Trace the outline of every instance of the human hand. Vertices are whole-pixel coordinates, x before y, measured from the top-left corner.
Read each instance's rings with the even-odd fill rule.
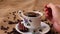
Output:
[[[45,14],[46,18],[52,22],[53,26],[56,30],[58,32],[60,32],[60,6],[52,4],[51,2],[50,4],[46,5],[44,10],[45,12]]]

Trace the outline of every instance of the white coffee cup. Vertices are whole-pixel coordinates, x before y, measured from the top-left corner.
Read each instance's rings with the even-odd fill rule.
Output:
[[[34,17],[30,17],[25,15],[25,13],[28,14],[26,13],[30,13],[28,12],[23,13],[23,11],[19,10],[19,12],[18,13],[20,18],[23,19],[23,22],[20,23],[23,23],[25,27],[33,29],[38,29],[36,28],[40,27],[41,20],[41,16],[44,14],[38,11],[30,11],[36,14],[38,14],[38,16]]]

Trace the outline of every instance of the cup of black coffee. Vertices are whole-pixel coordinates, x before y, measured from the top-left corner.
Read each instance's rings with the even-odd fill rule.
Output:
[[[23,11],[19,11],[19,13],[18,13],[20,18],[23,19],[24,23],[23,21],[24,26],[28,28],[35,29],[39,27],[40,27],[41,21],[41,17],[43,14],[41,12],[37,11],[33,12],[35,11],[28,12],[24,12],[23,14]]]

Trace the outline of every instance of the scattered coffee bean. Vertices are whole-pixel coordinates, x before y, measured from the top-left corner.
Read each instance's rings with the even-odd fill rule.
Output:
[[[42,29],[39,29],[40,32],[42,32]]]
[[[3,26],[1,26],[1,30],[7,30],[10,29]]]
[[[18,22],[19,21],[12,22],[14,21],[8,21],[8,24],[17,24]]]
[[[13,15],[15,15],[14,12]]]
[[[8,24],[14,24],[14,22],[12,21],[8,21]]]
[[[22,13],[20,12],[19,12],[20,14]]]
[[[28,21],[33,22],[31,20]]]
[[[7,34],[12,34],[9,32],[7,32]]]
[[[7,17],[8,19],[10,18],[8,17]]]
[[[11,13],[16,13],[16,11],[15,11]]]
[[[41,12],[40,10],[39,12]]]
[[[12,12],[13,14],[14,16],[16,12]]]
[[[23,22],[23,20],[20,21]]]
[[[38,10],[34,10],[32,11],[36,11]]]
[[[6,20],[3,21],[6,22]]]
[[[3,32],[6,33],[7,33],[7,31]]]
[[[16,17],[16,16],[14,16],[13,18],[15,21]]]
[[[17,19],[18,22],[21,22],[21,20]]]
[[[6,28],[9,29],[9,27]]]
[[[25,12],[24,9],[23,12]]]
[[[9,14],[11,14],[10,12]]]

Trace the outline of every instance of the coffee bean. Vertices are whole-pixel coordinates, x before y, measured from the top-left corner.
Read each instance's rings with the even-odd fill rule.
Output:
[[[12,34],[9,32],[7,32],[7,34]]]
[[[12,21],[8,21],[8,24],[14,24],[14,22]]]
[[[6,33],[7,33],[7,31],[3,32]]]
[[[6,28],[9,29],[9,27]]]
[[[8,19],[10,18],[8,17],[7,17]]]
[[[3,21],[6,22],[6,20]]]
[[[21,20],[17,19],[18,22],[21,22]]]
[[[36,11],[38,10],[34,10],[32,11]]]
[[[9,14],[11,14],[10,12]]]
[[[13,14],[14,16],[16,12],[12,12]]]
[[[23,12],[25,12],[24,9]]]
[[[33,22],[31,20],[28,21]]]
[[[11,13],[16,13],[16,11],[15,11]]]
[[[1,26],[1,30],[7,30],[9,29],[3,26]]]
[[[20,12],[19,12],[20,14],[22,13]]]
[[[16,16],[14,16],[13,18],[15,21],[16,17]]]
[[[23,22],[23,20],[20,21]]]
[[[40,10],[39,12],[41,12]]]
[[[12,22],[14,21],[8,21],[8,24],[17,24],[18,22],[19,21]]]
[[[39,29],[40,32],[42,32],[42,29]]]

